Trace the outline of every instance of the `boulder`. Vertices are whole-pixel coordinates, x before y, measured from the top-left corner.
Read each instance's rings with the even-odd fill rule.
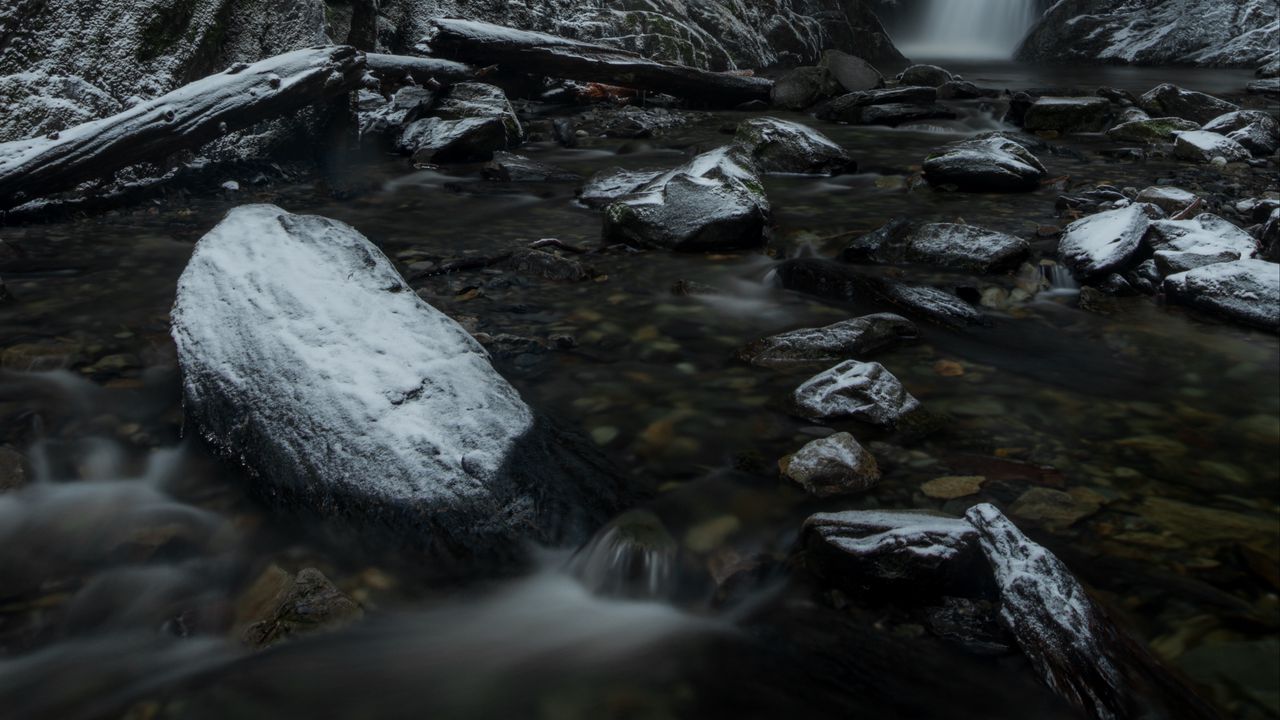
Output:
[[[771,102],[776,107],[791,110],[805,110],[822,100],[841,93],[841,86],[826,68],[809,66],[791,69],[776,79],[771,91]]]
[[[954,79],[953,75],[941,67],[925,64],[917,64],[909,67],[897,76],[898,84],[906,86],[924,86],[936,88]]]
[[[954,143],[940,152],[930,155],[923,164],[924,178],[933,187],[952,187],[965,192],[1027,192],[1037,189],[1041,180],[1047,175],[1047,171],[1037,158],[1024,145],[1002,136],[992,135]]]
[[[835,175],[856,170],[858,166],[845,150],[822,134],[802,124],[770,117],[748,119],[739,124],[734,140],[755,162],[757,167],[765,172]]]
[[[888,89],[849,93],[836,98],[818,108],[815,114],[821,119],[854,124],[862,123],[864,114],[871,105],[889,105],[913,107],[934,107],[937,96],[937,89],[926,87],[913,86]],[[949,117],[955,117],[952,112]]]
[[[389,101],[382,102],[368,111],[358,113],[360,137],[375,136],[398,138],[409,124],[428,114],[436,99],[437,93],[433,90],[417,86],[407,86],[396,92]]]
[[[1258,241],[1248,233],[1216,215],[1206,213],[1189,220],[1157,220],[1152,222],[1145,239],[1147,245],[1154,251],[1153,258],[1160,276],[1165,276],[1220,262],[1227,262],[1255,257],[1258,251]]]
[[[884,78],[876,68],[864,59],[835,49],[824,51],[822,65],[843,89],[849,92],[863,91],[883,87],[885,82]]]
[[[988,97],[998,97],[999,91],[980,87],[971,82],[959,80],[951,80],[936,88],[938,98],[946,100],[957,100],[974,99]]]
[[[954,111],[940,104],[922,105],[895,103],[871,105],[859,108],[855,119],[848,118],[844,121],[865,125],[876,125],[894,127],[908,123],[929,120],[941,120],[954,119],[958,117]]]
[[[494,152],[493,159],[482,168],[481,174],[484,179],[501,182],[574,182],[582,180],[582,176],[570,171],[520,155],[502,151]]]
[[[484,350],[460,325],[422,301],[381,252],[350,226],[323,217],[294,215],[268,204],[238,207],[200,240],[179,282],[172,320],[188,419],[214,447],[247,466],[254,479],[251,487],[265,502],[288,515],[324,521],[321,527],[339,538],[356,538],[403,549],[430,562],[432,573],[471,572],[478,558],[505,562],[520,556],[527,541],[551,544],[582,542],[620,503],[616,476],[583,439],[558,429],[530,409],[512,386],[493,369]]]
[[[411,156],[415,163],[438,163],[482,161],[491,159],[496,151],[511,149],[523,140],[523,129],[514,111],[502,90],[494,86],[481,83],[460,83],[453,86],[433,111],[433,116],[414,121],[405,128],[398,142],[400,151]]]
[[[1024,117],[1023,126],[1030,131],[1054,131],[1062,133],[1091,133],[1100,132],[1105,129],[1112,115],[1112,105],[1108,100],[1098,97],[1040,97],[1027,111]]]
[[[1176,117],[1195,122],[1202,125],[1226,113],[1239,110],[1237,105],[1207,94],[1183,89],[1175,85],[1166,83],[1158,86],[1145,94],[1140,99],[1142,108],[1153,117]]]
[[[1246,259],[1208,265],[1167,277],[1162,287],[1171,301],[1224,316],[1235,321],[1274,332],[1280,332],[1280,264],[1257,259]]]
[[[919,225],[892,221],[880,229],[854,240],[843,252],[842,259],[851,262],[920,263],[983,273],[993,272],[1018,266],[1030,251],[1026,241],[1006,234],[970,225],[947,223],[934,223]]]
[[[753,164],[738,147],[728,146],[699,155],[684,165],[643,182],[606,207],[604,213],[603,236],[606,241],[689,251],[757,247],[765,243],[771,209]]]
[[[662,175],[662,171],[654,170],[630,170],[618,168],[612,168],[596,172],[584,185],[578,193],[578,201],[589,207],[601,208],[621,199],[643,185]]]
[[[1228,162],[1240,162],[1250,159],[1251,152],[1231,138],[1221,134],[1201,130],[1180,133],[1175,140],[1174,155],[1180,159],[1201,163],[1210,163],[1221,157]]]
[[[1153,219],[1160,216],[1160,210],[1154,206],[1137,203],[1128,206],[1095,214],[1073,222],[1064,229],[1058,248],[1059,259],[1072,270],[1073,274],[1082,281],[1095,280],[1128,268],[1141,252],[1143,238]]]
[[[802,487],[811,494],[820,497],[827,497],[860,493],[873,487],[880,481],[880,472],[874,457],[849,433],[841,432],[810,442],[797,452],[779,461],[779,467],[783,476]]]
[[[908,320],[892,313],[878,313],[839,322],[821,328],[805,328],[771,336],[755,341],[738,352],[739,358],[756,366],[782,368],[808,364],[823,364],[864,357],[872,353],[918,337],[917,327]]]
[[[874,425],[894,426],[903,416],[918,409],[921,405],[903,386],[899,380],[879,363],[848,360],[814,376],[797,388],[793,396],[796,406],[802,415],[816,421],[851,418]]]
[[[1225,114],[1214,119],[1204,125],[1202,130],[1225,135],[1247,149],[1256,157],[1270,156],[1280,149],[1280,121],[1271,113],[1259,110],[1243,110]]]

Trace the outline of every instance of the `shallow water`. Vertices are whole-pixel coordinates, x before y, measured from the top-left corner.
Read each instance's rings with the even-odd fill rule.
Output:
[[[788,638],[754,627],[810,627],[787,614],[815,600],[779,571],[726,598],[726,579],[741,567],[781,567],[803,518],[815,510],[920,507],[955,512],[987,499],[1008,507],[1035,486],[1067,491],[1087,513],[1065,528],[1027,508],[1011,514],[1122,613],[1129,627],[1241,718],[1275,716],[1274,686],[1245,675],[1271,671],[1280,631],[1276,578],[1280,455],[1280,341],[1140,297],[1120,299],[1106,316],[1080,309],[1069,287],[995,310],[996,327],[960,333],[924,326],[921,342],[876,355],[942,422],[925,437],[838,423],[872,448],[887,474],[879,488],[852,499],[817,501],[776,480],[775,461],[829,430],[789,415],[785,398],[815,371],[749,368],[731,359],[735,349],[770,332],[834,322],[876,308],[823,302],[772,287],[768,272],[779,257],[836,254],[849,234],[874,229],[891,217],[970,222],[1028,238],[1047,260],[1055,244],[1036,230],[1066,224],[1053,210],[1058,190],[998,196],[937,193],[912,181],[925,155],[951,139],[1001,126],[990,107],[975,101],[963,120],[899,130],[846,127],[806,120],[852,151],[862,170],[839,178],[771,177],[766,183],[777,221],[769,251],[700,255],[613,252],[583,256],[596,280],[562,285],[491,268],[413,281],[422,296],[478,333],[575,337],[573,349],[498,355],[497,364],[530,402],[582,428],[654,495],[643,507],[648,552],[637,557],[642,591],[616,583],[611,534],[575,558],[550,553],[527,576],[467,587],[431,587],[392,558],[332,547],[273,519],[246,496],[246,477],[182,434],[179,392],[166,319],[175,284],[196,240],[235,204],[263,201],[352,223],[412,275],[412,264],[494,254],[544,237],[592,248],[599,237],[599,216],[574,202],[574,184],[501,187],[479,181],[476,165],[415,172],[390,159],[349,170],[376,189],[342,201],[310,184],[255,187],[220,196],[172,197],[98,217],[0,230],[31,262],[4,280],[17,301],[1,307],[0,443],[23,451],[36,483],[0,496],[0,699],[15,717],[206,717],[393,717],[408,711],[455,717],[739,717],[752,706],[831,712],[847,699],[787,674]],[[913,716],[997,717],[1025,692],[1023,671],[911,644],[921,628],[891,617],[853,619],[827,609],[882,653],[863,668],[886,695],[928,684],[936,693],[910,709]],[[248,656],[235,639],[247,590],[272,562],[290,570],[317,566],[376,617],[345,631]],[[604,167],[674,167],[686,150],[724,143],[721,127],[744,117],[729,112],[649,142],[592,139],[576,151],[534,141],[521,152],[587,175]],[[1098,155],[1106,140],[1087,136],[1066,142],[1078,155],[1040,155],[1072,187],[1144,187],[1186,169],[1169,161],[1113,163]],[[885,271],[941,287],[1014,288],[1014,277],[976,279],[919,267]],[[921,484],[942,476],[985,476],[980,494],[949,501],[929,498]],[[1040,84],[1034,71],[992,64],[957,68],[979,84]],[[1150,88],[1153,74],[1090,70],[1091,83]],[[669,291],[678,279],[718,286],[722,295],[679,297]],[[868,690],[863,709],[868,716],[901,716],[902,708]],[[1188,86],[1239,83],[1241,73],[1186,73]]]

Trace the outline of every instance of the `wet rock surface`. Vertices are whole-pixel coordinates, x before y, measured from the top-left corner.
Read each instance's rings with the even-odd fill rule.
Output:
[[[1162,276],[1182,272],[1206,265],[1252,258],[1257,254],[1259,248],[1258,241],[1246,232],[1220,217],[1206,213],[1189,220],[1158,220],[1153,222],[1145,239],[1146,243],[1153,249],[1156,266]]]
[[[1062,133],[1084,133],[1099,132],[1106,129],[1112,114],[1112,104],[1104,98],[1072,97],[1042,97],[1028,108],[1023,119],[1023,126],[1029,131],[1056,131]]]
[[[1142,95],[1140,99],[1141,107],[1153,117],[1176,117],[1202,124],[1206,123],[1226,113],[1240,110],[1237,105],[1204,93],[1184,89],[1172,84],[1163,84]]]
[[[274,597],[269,601],[261,619],[256,621],[244,631],[243,641],[251,647],[260,649],[304,635],[320,631],[333,631],[363,618],[363,611],[360,606],[334,586],[330,580],[315,568],[305,568],[292,577],[274,566],[257,583],[261,590],[276,589]]]
[[[781,368],[810,364],[827,363],[864,357],[869,354],[917,338],[918,331],[914,324],[902,317],[889,313],[878,313],[839,322],[825,327],[800,329],[764,338],[749,345],[738,352],[738,358],[757,366]]]
[[[799,485],[812,495],[826,497],[860,493],[873,487],[880,481],[880,471],[873,456],[848,433],[836,433],[828,437],[812,441],[797,452],[779,461],[779,468],[784,477]]]
[[[1191,131],[1178,134],[1175,141],[1174,152],[1175,156],[1181,159],[1202,163],[1211,163],[1220,159],[1226,162],[1241,162],[1249,159],[1251,155],[1247,149],[1231,138],[1217,133],[1204,131]]]
[[[943,68],[934,65],[918,64],[909,67],[897,76],[899,84],[907,86],[923,86],[936,88],[953,79],[952,74]]]
[[[1239,322],[1275,332],[1280,332],[1280,264],[1257,259],[1246,259],[1237,261],[1212,264],[1170,276],[1164,280],[1164,290],[1173,301],[1223,316]]]
[[[1135,119],[1118,124],[1109,129],[1106,134],[1109,138],[1118,142],[1131,142],[1147,144],[1158,144],[1172,141],[1178,133],[1200,129],[1200,124],[1193,121],[1174,117],[1159,117]]]
[[[933,223],[918,225],[891,222],[883,228],[855,240],[842,254],[842,259],[849,262],[872,261],[886,263],[908,262],[934,265],[982,273],[988,273],[1015,267],[1027,256],[1029,249],[1026,241],[1009,235],[974,226],[951,223]]]
[[[447,95],[434,107],[432,116],[413,121],[405,127],[398,142],[398,148],[416,163],[439,163],[489,160],[499,151],[514,148],[523,140],[524,132],[520,122],[502,90],[494,86],[478,83],[461,83],[450,88]]]
[[[817,420],[851,418],[875,425],[893,426],[904,416],[918,409],[921,405],[906,389],[897,378],[879,363],[848,360],[807,380],[794,392],[794,401],[799,411],[807,417]]]
[[[1124,270],[1135,260],[1142,249],[1142,241],[1153,218],[1161,213],[1155,206],[1135,205],[1104,212],[1078,220],[1065,228],[1058,249],[1059,258],[1080,278],[1088,279],[1104,277],[1118,270]]]
[[[744,149],[762,171],[771,172],[833,175],[857,170],[857,164],[845,150],[817,131],[804,125],[775,118],[763,117],[745,121],[738,126],[734,142]]]
[[[964,192],[1027,192],[1035,189],[1047,173],[1040,161],[1022,144],[998,135],[959,142],[928,157],[923,164],[924,178],[935,187],[951,187]]]

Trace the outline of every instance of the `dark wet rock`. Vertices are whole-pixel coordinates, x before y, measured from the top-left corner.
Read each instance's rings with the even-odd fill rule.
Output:
[[[171,323],[182,373],[187,419],[214,447],[244,463],[253,473],[252,489],[276,510],[301,518],[323,518],[326,533],[409,550],[438,573],[473,572],[480,558],[503,562],[522,556],[525,542],[580,543],[617,507],[619,493],[614,474],[584,440],[557,428],[526,406],[513,387],[493,370],[484,351],[462,327],[421,300],[377,249],[350,226],[321,217],[293,215],[268,205],[238,207],[200,241],[180,280]]]
[[[652,600],[668,597],[674,588],[675,574],[680,547],[659,517],[648,510],[629,510],[612,520],[569,560],[567,569],[591,592],[605,596]]]
[[[783,368],[807,364],[828,363],[864,357],[872,353],[918,337],[917,327],[908,320],[892,313],[879,313],[843,321],[820,328],[805,328],[767,337],[752,343],[738,352],[739,358],[754,365],[766,367]]]
[[[1255,156],[1260,157],[1272,155],[1280,148],[1280,121],[1271,113],[1258,110],[1244,110],[1228,113],[1218,117],[1203,126],[1202,130],[1224,135],[1240,144]]]
[[[820,119],[854,124],[861,123],[863,115],[867,108],[874,105],[900,105],[926,107],[934,106],[937,96],[937,89],[925,87],[901,87],[897,88],[850,93],[842,95],[819,107],[815,113]]]
[[[481,173],[486,180],[505,182],[575,182],[583,179],[580,175],[524,156],[502,151],[494,152],[493,159],[482,168]]]
[[[1062,133],[1089,133],[1100,132],[1105,129],[1112,115],[1112,105],[1108,100],[1098,97],[1042,97],[1028,108],[1024,117],[1023,126],[1030,131],[1054,131]]]
[[[1107,137],[1118,142],[1127,142],[1149,144],[1157,144],[1171,142],[1178,133],[1200,129],[1200,125],[1192,121],[1174,117],[1138,119],[1120,123],[1106,131]]]
[[[797,452],[779,461],[779,467],[783,476],[802,487],[811,494],[820,497],[828,497],[860,493],[873,487],[880,481],[880,471],[873,456],[850,434],[842,432],[810,442]]]
[[[589,179],[578,194],[578,200],[589,207],[604,207],[624,197],[639,187],[663,175],[662,171],[652,170],[630,170],[615,168],[598,172]]]
[[[950,80],[937,88],[937,98],[947,100],[957,100],[974,99],[998,96],[998,91],[980,87],[971,82],[959,80]]]
[[[1128,90],[1124,89],[1104,86],[1097,89],[1096,95],[1106,99],[1113,103],[1124,106],[1138,106],[1141,100],[1134,94]]]
[[[1251,152],[1231,138],[1217,133],[1204,131],[1190,131],[1179,134],[1175,140],[1174,155],[1180,159],[1201,163],[1211,163],[1221,158],[1228,162],[1240,162],[1250,159]]]
[[[755,162],[760,171],[768,172],[834,175],[857,170],[857,164],[845,150],[820,133],[802,124],[770,117],[748,119],[738,125],[734,140]]]
[[[985,273],[1016,267],[1028,254],[1029,247],[1025,240],[1001,233],[974,226],[950,223],[935,223],[916,225],[899,221],[893,221],[878,230],[856,239],[843,252],[842,259],[849,262],[919,263]]]
[[[1209,265],[1166,277],[1163,287],[1164,292],[1174,302],[1221,315],[1233,320],[1274,332],[1280,332],[1280,264],[1257,259],[1248,259]]]
[[[27,483],[28,476],[23,455],[13,448],[6,445],[0,445],[0,493],[21,487]]]
[[[822,67],[805,66],[791,69],[775,80],[771,93],[771,101],[775,107],[791,110],[804,110],[816,104],[822,100],[839,94],[842,89],[839,83],[827,69]]]
[[[409,124],[427,115],[435,101],[437,93],[433,90],[417,86],[410,86],[399,89],[389,101],[379,103],[373,110],[359,113],[359,129],[362,137],[375,135],[391,138],[398,137]]]
[[[1039,160],[1022,144],[1002,136],[988,136],[955,143],[928,157],[923,165],[925,179],[934,187],[954,187],[963,192],[1027,192],[1037,189],[1047,172]]]
[[[1273,77],[1254,81],[1249,83],[1246,87],[1247,92],[1253,94],[1264,95],[1274,97],[1280,97],[1280,78]]]
[[[937,88],[945,83],[954,79],[953,75],[941,67],[925,64],[917,64],[909,67],[897,76],[898,84],[906,86],[924,86]]]
[[[859,108],[855,119],[848,119],[844,121],[865,125],[880,125],[894,127],[908,123],[941,119],[954,119],[958,116],[954,111],[940,104],[924,105],[890,103],[871,105]]]
[[[593,273],[576,260],[562,257],[553,253],[535,249],[515,251],[505,264],[516,272],[558,282],[579,282],[591,279]]]
[[[714,286],[696,281],[682,279],[677,281],[672,284],[671,291],[673,295],[682,297],[705,296],[721,295],[725,294],[724,290]]]
[[[990,600],[948,596],[942,598],[942,604],[925,610],[929,631],[943,639],[954,643],[967,652],[980,656],[997,656],[1009,654],[1011,647],[1010,639],[998,624],[996,611]]]
[[[553,118],[549,123],[552,137],[561,147],[570,148],[578,147],[579,142],[576,124],[572,118],[561,117]]]
[[[243,638],[246,644],[254,648],[264,648],[300,635],[322,631],[336,630],[362,618],[364,613],[359,605],[339,590],[318,569],[306,568],[293,577],[285,580],[269,611],[264,618],[251,625],[245,632]]]
[[[882,280],[879,285],[879,292],[884,301],[905,313],[917,316],[947,327],[959,328],[990,324],[989,319],[971,305],[955,295],[934,287]]]
[[[578,118],[578,126],[590,135],[615,138],[634,139],[657,137],[672,129],[679,128],[702,119],[707,116],[702,113],[674,110],[657,107],[644,108],[633,106],[614,107],[610,106],[602,106],[593,109]]]
[[[1162,84],[1143,95],[1140,99],[1142,108],[1153,117],[1178,117],[1198,123],[1202,125],[1226,113],[1240,110],[1237,105],[1204,93],[1186,90],[1171,84]]]
[[[899,380],[879,363],[848,360],[812,377],[795,390],[794,397],[795,405],[803,416],[817,421],[850,418],[871,424],[885,426],[895,425],[900,418],[920,408],[920,402],[909,394]]]
[[[845,91],[852,92],[868,90],[883,87],[885,80],[879,71],[872,65],[862,58],[837,50],[828,50],[823,54],[822,65]]]
[[[1152,222],[1145,241],[1154,251],[1153,259],[1161,276],[1173,274],[1211,264],[1253,258],[1258,252],[1258,241],[1248,233],[1222,218],[1208,213],[1186,220],[1159,220]]]
[[[1136,198],[1136,202],[1155,205],[1168,214],[1175,214],[1185,209],[1199,199],[1197,195],[1177,187],[1169,186],[1151,186],[1141,191]]]
[[[414,121],[405,128],[398,143],[400,151],[411,156],[415,163],[442,163],[490,160],[496,151],[513,148],[523,140],[523,129],[503,91],[496,87],[480,83],[461,83],[451,87],[447,95],[435,108],[432,116]]]
[[[1060,260],[1069,267],[1077,278],[1087,281],[1105,277],[1113,272],[1126,270],[1135,260],[1143,249],[1142,240],[1153,219],[1161,215],[1159,209],[1153,206],[1139,203],[1096,214],[1074,222],[1065,228],[1059,244],[1058,253]]]
[[[770,207],[752,162],[734,147],[725,147],[699,155],[684,165],[645,182],[605,208],[603,234],[605,241],[694,251],[700,250],[757,247],[765,242],[770,214]]]

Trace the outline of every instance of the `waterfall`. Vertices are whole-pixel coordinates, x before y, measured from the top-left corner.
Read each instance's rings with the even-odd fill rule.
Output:
[[[912,59],[945,58],[1008,59],[1037,18],[1038,0],[921,0],[916,22],[903,30],[899,49]]]

